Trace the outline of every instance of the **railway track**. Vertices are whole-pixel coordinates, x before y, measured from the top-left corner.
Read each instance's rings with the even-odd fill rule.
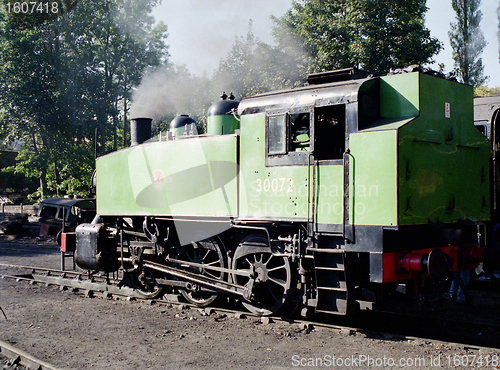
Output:
[[[310,330],[314,327],[321,327],[349,334],[362,333],[370,337],[383,338],[390,338],[394,340],[431,340],[483,351],[500,348],[500,340],[497,334],[500,330],[500,322],[493,322],[479,316],[471,320],[467,320],[459,313],[450,313],[451,305],[445,305],[439,310],[420,307],[417,311],[410,312],[396,311],[362,311],[355,317],[348,317],[316,314],[306,320],[302,319],[272,316],[259,318],[264,323],[269,323],[275,321],[285,321],[299,324],[306,330]],[[143,295],[134,289],[120,284],[123,277],[117,274],[111,276],[103,274],[90,274],[86,272],[67,271],[29,266],[6,264],[0,263],[0,267],[12,273],[0,273],[0,277],[33,284],[42,284],[59,286],[61,290],[71,289],[89,297],[99,296],[105,298],[119,296],[127,299],[146,300]],[[234,302],[223,302],[218,306],[206,308],[207,313],[215,311],[238,317],[260,317],[249,312],[241,310]],[[173,294],[165,294],[161,299],[147,300],[159,304],[170,304],[194,308],[198,307],[182,301],[181,295]]]
[[[44,370],[59,370],[56,367],[31,355],[26,352],[16,348],[8,343],[0,341],[0,360],[3,364],[3,370],[13,369]]]
[[[95,293],[110,294],[114,294],[127,297],[144,298],[137,291],[126,286],[120,286],[118,276],[108,276],[101,274],[90,274],[86,272],[67,271],[29,266],[5,264],[0,263],[0,267],[9,268],[20,270],[24,270],[24,273],[16,274],[0,274],[0,277],[14,279],[18,281],[25,281],[34,284],[39,283],[43,283],[47,285],[55,285],[60,286],[62,290],[69,289],[76,289],[84,291],[90,296]]]

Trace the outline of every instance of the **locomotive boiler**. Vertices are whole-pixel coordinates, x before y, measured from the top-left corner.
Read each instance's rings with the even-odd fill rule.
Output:
[[[76,231],[76,262],[83,269],[111,272],[121,269],[128,284],[147,297],[156,297],[168,290],[179,291],[188,302],[201,306],[209,305],[224,294],[234,296],[251,312],[263,315],[274,314],[288,307],[300,310],[341,314],[380,307],[391,292],[404,285],[407,296],[419,297],[453,272],[472,267],[485,258],[485,249],[478,246],[478,235],[490,217],[490,179],[489,142],[473,125],[472,88],[419,70],[378,76],[353,68],[311,75],[305,87],[266,93],[237,101],[225,95],[209,109],[207,134],[198,135],[190,119],[177,135],[162,135],[97,159],[97,216],[91,224],[81,224]]]

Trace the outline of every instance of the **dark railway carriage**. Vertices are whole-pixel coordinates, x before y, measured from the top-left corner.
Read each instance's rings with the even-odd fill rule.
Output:
[[[491,177],[492,181],[491,185],[492,191],[492,224],[495,225],[500,222],[500,199],[498,194],[500,187],[500,162],[498,157],[500,148],[500,96],[489,96],[487,97],[480,97],[474,98],[474,124],[486,138],[490,141],[491,163]]]
[[[478,230],[490,218],[489,143],[473,125],[472,88],[418,71],[379,77],[353,68],[309,76],[307,86],[291,90],[272,92],[245,99],[241,102],[222,100],[210,109],[208,135],[182,135],[169,140],[150,140],[97,159],[97,217],[92,224],[81,225],[76,232],[76,262],[85,269],[110,271],[123,269],[128,283],[147,296],[154,297],[169,289],[179,290],[187,300],[200,306],[209,304],[222,294],[235,295],[249,311],[265,315],[275,313],[293,302],[293,308],[343,314],[360,309],[375,309],[398,285],[407,284],[406,293],[412,297],[424,294],[433,281],[441,281],[451,272],[470,267],[482,259],[483,249],[478,247]]]

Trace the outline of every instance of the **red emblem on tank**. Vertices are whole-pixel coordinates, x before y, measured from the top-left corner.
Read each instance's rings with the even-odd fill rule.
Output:
[[[160,169],[156,169],[153,173],[153,188],[158,191],[162,190],[164,186],[164,175],[163,173]]]

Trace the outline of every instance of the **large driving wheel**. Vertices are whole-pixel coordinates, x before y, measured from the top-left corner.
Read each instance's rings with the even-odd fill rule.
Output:
[[[156,282],[156,278],[164,278],[163,274],[159,272],[152,270],[148,268],[144,268],[136,270],[130,272],[126,272],[125,277],[127,281],[129,286],[135,289],[135,291],[144,297],[150,299],[156,299],[164,294],[165,287],[160,285]]]
[[[250,291],[250,298],[241,300],[244,307],[253,313],[261,315],[272,315],[283,309],[289,302],[296,283],[295,273],[288,257],[284,255],[273,254],[268,245],[267,239],[257,236],[249,236],[236,249],[233,261],[233,269],[243,272],[246,272],[248,276],[233,274],[233,279],[237,285],[247,286]]]
[[[178,248],[176,259],[196,264],[196,266],[184,264],[178,262],[176,267],[182,268],[188,271],[219,280],[225,280],[225,273],[210,267],[221,268],[227,268],[226,257],[226,251],[223,243],[218,237],[214,236]],[[179,290],[187,301],[197,306],[202,307],[210,305],[220,297],[220,293],[214,291],[195,284],[190,284],[189,288]]]

